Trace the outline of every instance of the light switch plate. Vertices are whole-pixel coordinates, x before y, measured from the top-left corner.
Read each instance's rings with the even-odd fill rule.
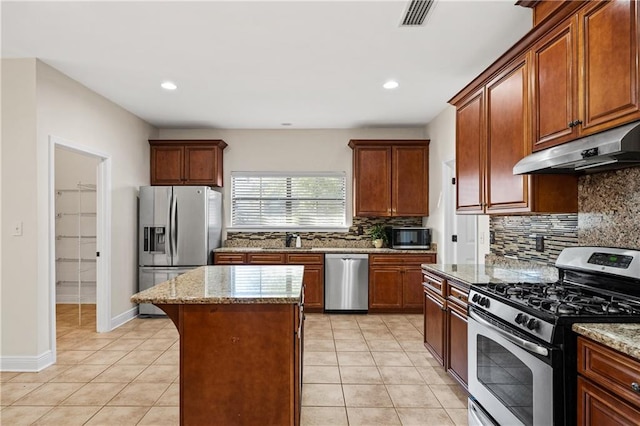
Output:
[[[14,226],[12,235],[15,236],[22,236],[23,232],[23,225],[21,221],[14,223]]]

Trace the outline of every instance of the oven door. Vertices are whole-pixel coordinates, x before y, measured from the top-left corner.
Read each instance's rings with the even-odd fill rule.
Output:
[[[526,339],[519,333],[515,334],[508,330],[508,326],[501,325],[495,320],[479,312],[471,307],[469,311],[468,328],[469,381],[468,386],[469,392],[486,412],[500,425],[553,425],[553,387],[552,349]]]

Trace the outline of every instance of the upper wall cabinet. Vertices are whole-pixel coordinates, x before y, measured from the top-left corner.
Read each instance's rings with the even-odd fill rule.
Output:
[[[393,216],[428,216],[428,140],[350,140],[349,145],[353,150],[353,182],[354,216],[388,217]]]
[[[223,151],[227,144],[221,140],[149,140],[151,148],[151,163],[150,167],[151,185],[192,185],[223,186]]]
[[[533,151],[551,147],[584,136],[605,130],[640,118],[638,95],[638,14],[636,2],[622,1],[592,2],[535,42],[532,48],[532,103]]]
[[[457,103],[456,139],[457,213],[485,214],[571,212],[577,211],[577,180],[575,176],[558,175],[525,176],[513,175],[512,169],[516,163],[530,152],[530,129],[528,125],[529,55],[523,55],[507,66],[482,88]]]

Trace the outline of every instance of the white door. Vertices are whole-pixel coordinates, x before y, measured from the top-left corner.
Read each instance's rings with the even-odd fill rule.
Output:
[[[442,263],[453,264],[477,264],[477,215],[460,215],[456,214],[456,199],[455,160],[451,160],[443,163],[443,188],[442,188],[444,207],[444,244],[445,246],[442,251]]]

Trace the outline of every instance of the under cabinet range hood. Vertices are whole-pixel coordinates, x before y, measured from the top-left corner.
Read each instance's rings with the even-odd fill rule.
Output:
[[[519,161],[513,168],[513,175],[530,174],[568,174],[591,173],[640,165],[640,120],[613,129],[589,136],[567,143],[531,154]]]

